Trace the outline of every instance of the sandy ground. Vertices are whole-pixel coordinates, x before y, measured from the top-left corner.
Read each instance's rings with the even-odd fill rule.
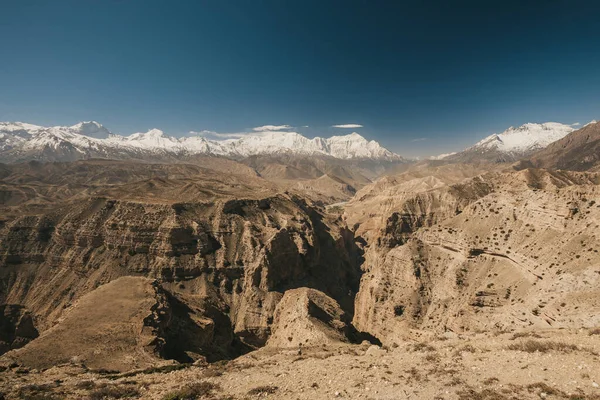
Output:
[[[425,341],[407,341],[392,350],[366,344],[330,346],[307,349],[279,349],[265,348],[229,362],[192,366],[170,371],[168,366],[162,370],[116,374],[92,372],[78,365],[55,367],[42,372],[15,366],[1,373],[0,389],[6,398],[41,399],[88,399],[133,398],[165,400],[202,398],[227,399],[335,399],[487,399],[492,400],[515,399],[600,399],[600,331],[586,330],[554,330],[521,334],[503,333],[498,335],[478,334],[466,337],[449,334]]]

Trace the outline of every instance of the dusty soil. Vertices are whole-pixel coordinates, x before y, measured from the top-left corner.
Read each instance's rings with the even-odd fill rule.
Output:
[[[189,398],[244,399],[264,398],[281,399],[454,399],[600,399],[600,330],[544,330],[515,334],[511,333],[456,335],[450,332],[433,338],[424,332],[410,332],[415,337],[389,349],[367,344],[322,346],[317,348],[277,349],[267,347],[229,362],[175,367],[117,374],[95,372],[77,364],[68,364],[43,371],[9,368],[0,375],[0,390],[4,392],[5,398],[92,399],[110,398],[177,399]]]

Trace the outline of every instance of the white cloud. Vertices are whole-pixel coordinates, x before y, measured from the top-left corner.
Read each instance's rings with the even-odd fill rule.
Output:
[[[582,125],[578,122],[571,124],[571,126],[578,126]]]
[[[422,138],[416,138],[411,140],[411,142],[416,142],[425,141],[429,139],[425,137],[424,137]]]
[[[331,127],[336,128],[344,128],[348,129],[361,128],[363,127],[363,125],[357,124],[341,124],[337,125],[334,125]]]
[[[292,129],[293,128],[289,125],[266,125],[262,126],[253,128],[253,131],[257,132],[274,131],[279,131]]]

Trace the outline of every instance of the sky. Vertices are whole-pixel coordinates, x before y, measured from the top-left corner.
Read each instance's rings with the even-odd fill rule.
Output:
[[[492,133],[528,122],[584,123],[600,117],[600,1],[519,0],[456,1],[304,0],[192,0],[188,1],[122,0],[0,0],[0,121],[20,121],[43,125],[71,125],[80,121],[97,120],[115,133],[126,134],[158,128],[176,137],[206,131],[220,134],[246,132],[263,125],[287,125],[309,137],[357,132],[404,156],[424,156],[459,150]],[[363,126],[351,128],[332,127],[351,124]]]

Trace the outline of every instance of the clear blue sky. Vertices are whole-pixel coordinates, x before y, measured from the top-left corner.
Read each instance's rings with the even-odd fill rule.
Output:
[[[65,126],[83,120],[97,120],[115,132],[126,134],[156,127],[179,137],[191,131],[237,132],[264,124],[290,124],[309,136],[351,132],[329,127],[334,124],[355,123],[365,125],[357,131],[404,155],[432,154],[459,149],[490,133],[531,121],[586,122],[600,115],[600,1],[523,0],[519,1],[438,1],[216,0],[212,1],[96,0],[0,0],[0,120]]]

